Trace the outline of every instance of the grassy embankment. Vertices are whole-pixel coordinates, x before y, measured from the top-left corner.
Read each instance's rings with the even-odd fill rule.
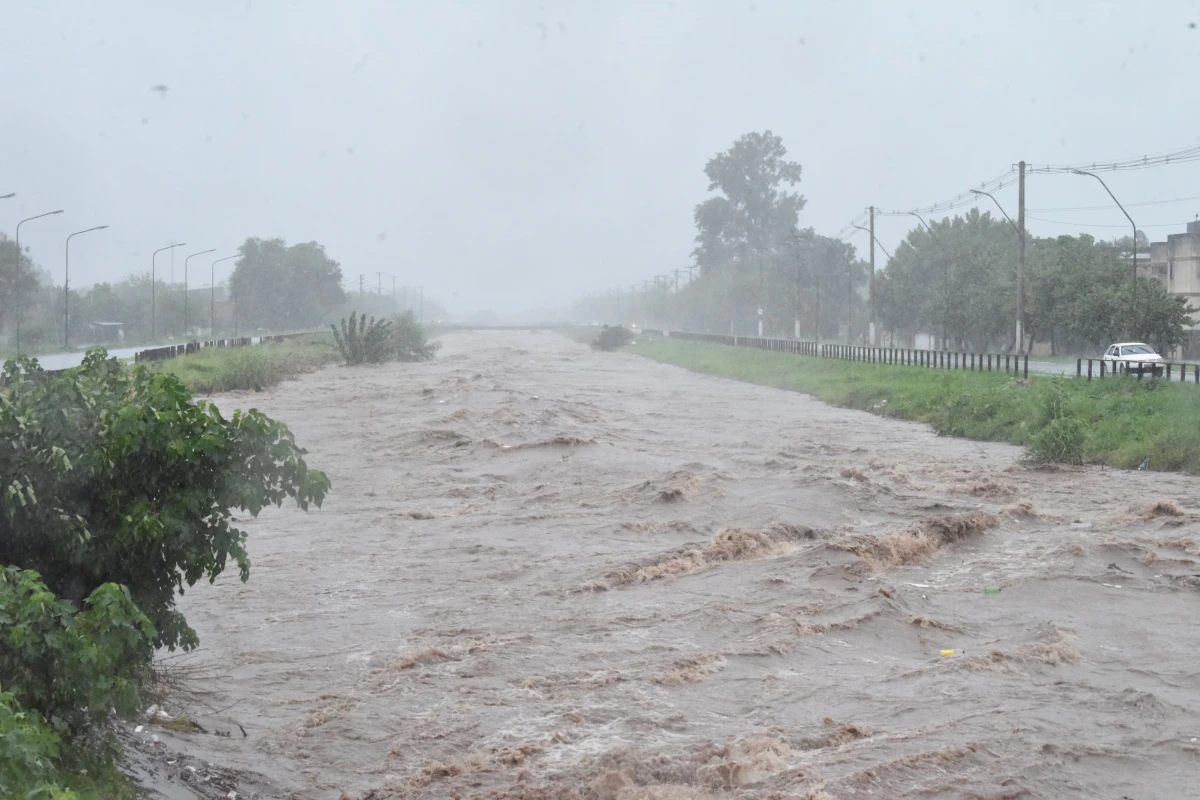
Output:
[[[1200,387],[1128,378],[1088,381],[1039,375],[1026,382],[1005,374],[931,370],[917,367],[875,365],[813,358],[724,345],[660,339],[640,342],[625,349],[629,352],[698,372],[809,394],[831,404],[929,424],[939,433],[984,441],[1003,441],[1023,446],[1067,434],[1077,442],[1076,458],[1057,458],[1135,469],[1148,457],[1150,469],[1200,474]]]
[[[285,380],[337,361],[340,357],[331,334],[317,333],[280,342],[232,348],[210,348],[191,355],[150,363],[152,369],[175,374],[189,389],[199,394],[237,390],[263,390]]]

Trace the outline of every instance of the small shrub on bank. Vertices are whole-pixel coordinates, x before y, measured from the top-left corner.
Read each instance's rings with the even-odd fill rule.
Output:
[[[376,320],[373,316],[369,321],[365,315],[357,316],[357,312],[352,312],[348,321],[343,317],[340,332],[337,326],[331,325],[337,346],[346,364],[350,366],[366,363],[382,363],[393,358],[394,347],[391,337],[391,322],[384,320]]]
[[[1033,427],[1023,459],[1031,463],[1061,463],[1079,465],[1084,464],[1084,449],[1087,438],[1086,424],[1075,411],[1069,399],[1065,388],[1060,381],[1050,381],[1044,390],[1038,417],[1034,421]]]
[[[419,323],[410,309],[393,317],[391,324],[391,335],[395,359],[406,362],[412,362],[432,360],[441,346],[441,342],[428,342],[425,328]]]
[[[632,335],[630,331],[622,326],[611,326],[605,325],[590,344],[593,349],[603,351],[614,351],[632,342]]]

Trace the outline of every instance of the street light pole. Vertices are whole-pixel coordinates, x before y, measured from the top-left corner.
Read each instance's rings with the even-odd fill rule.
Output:
[[[239,258],[240,254],[235,255],[222,258],[213,261],[210,270],[210,332],[214,340],[216,339],[215,324],[215,265],[223,261]]]
[[[156,276],[155,263],[155,258],[158,252],[169,250],[186,245],[186,241],[161,248],[152,253],[151,293],[152,297],[151,316],[151,337],[152,341],[156,338],[155,315],[155,304],[156,300],[155,295]]]
[[[191,254],[185,258],[184,291],[184,309],[183,332],[185,339],[188,335],[188,263],[192,257],[209,253],[215,252],[215,247],[210,249]]]
[[[1016,334],[1017,354],[1023,353],[1024,287],[1024,257],[1022,254],[1018,261],[1017,280],[1017,309]],[[1022,229],[1012,220],[999,202],[991,193],[977,189],[969,189],[973,194],[984,196],[988,196],[998,208],[1017,234],[1023,251],[1025,239]]]
[[[1094,173],[1074,169],[1070,171],[1076,175],[1090,176],[1098,180],[1131,224],[1133,237],[1131,242],[1132,250],[1131,319],[1130,338],[1136,338],[1136,288],[1137,266],[1137,229],[1136,225],[1128,213],[1109,189],[1104,181]]]
[[[90,232],[106,229],[108,225],[102,225],[70,234],[66,239],[65,248],[64,271],[64,349],[69,350],[69,248],[70,240],[75,236]]]
[[[21,225],[26,222],[45,217],[63,213],[62,209],[48,212],[24,219],[17,223],[15,231],[14,243],[16,248],[16,253],[14,275],[15,285],[19,286],[19,281],[21,250],[19,244],[19,233]],[[23,314],[23,306],[18,298],[17,309],[16,338],[16,347],[17,355],[20,356],[20,324]]]

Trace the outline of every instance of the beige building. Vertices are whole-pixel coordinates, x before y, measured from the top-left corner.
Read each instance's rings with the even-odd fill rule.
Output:
[[[1151,243],[1149,265],[1143,267],[1139,262],[1139,274],[1148,277],[1153,277],[1163,282],[1170,291],[1185,298],[1195,308],[1200,309],[1200,220],[1187,223],[1186,233],[1170,234],[1165,242]],[[1193,324],[1183,347],[1185,357],[1196,358],[1200,353],[1200,311],[1193,316]]]

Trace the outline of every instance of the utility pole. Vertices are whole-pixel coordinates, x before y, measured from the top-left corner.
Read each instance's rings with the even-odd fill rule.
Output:
[[[674,270],[675,284],[675,291],[678,295],[679,289],[679,278],[681,273],[681,269],[677,268]]]
[[[364,296],[364,280],[365,276],[362,274],[360,274],[359,286],[360,290],[360,301]]]
[[[381,298],[382,294],[382,272],[377,270],[377,293]]]
[[[1019,253],[1017,283],[1017,319],[1016,323],[1017,353],[1023,353],[1024,291],[1024,273],[1026,253],[1025,218],[1025,174],[1026,164],[1023,160],[1019,162],[1018,227],[1019,237]]]
[[[396,280],[397,280],[396,276],[390,276],[392,280],[392,298],[395,303],[396,297]]]
[[[794,319],[794,327],[793,338],[797,340],[801,339],[801,333],[800,328],[802,288],[801,279],[802,267],[799,255],[799,245],[798,238],[793,234],[790,238],[795,266]]]
[[[868,289],[869,293],[870,316],[869,323],[869,344],[874,347],[876,343],[876,307],[875,284],[876,279],[875,270],[875,236],[874,232],[875,210],[873,204],[869,207],[870,247],[870,272]]]

